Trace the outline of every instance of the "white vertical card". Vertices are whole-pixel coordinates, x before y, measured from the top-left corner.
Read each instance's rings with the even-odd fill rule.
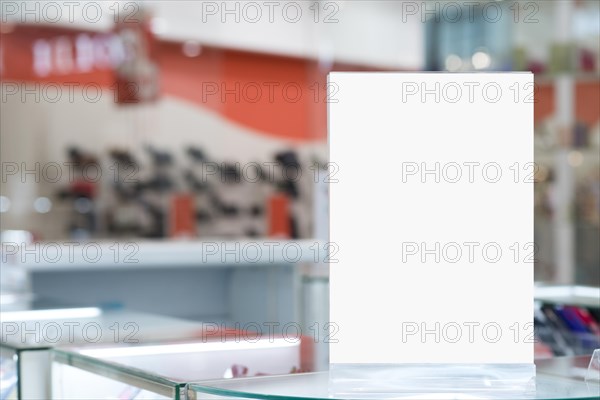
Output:
[[[330,240],[337,251],[331,259],[330,318],[335,330],[330,347],[330,363],[527,363],[533,362],[533,200],[533,75],[528,73],[441,74],[436,73],[331,73],[329,77],[330,98],[329,111],[330,160],[333,165],[330,186]]]

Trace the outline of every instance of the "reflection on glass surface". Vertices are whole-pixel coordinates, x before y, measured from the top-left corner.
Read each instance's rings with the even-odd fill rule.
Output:
[[[445,392],[429,393],[385,393],[384,389],[378,393],[359,393],[358,388],[349,383],[348,390],[351,394],[333,393],[331,387],[330,376],[328,372],[300,374],[272,377],[265,377],[231,380],[223,380],[191,384],[189,387],[190,397],[196,399],[242,398],[271,400],[276,399],[395,399],[467,399],[472,398],[507,399],[507,392],[467,393],[463,392],[457,387],[455,382],[447,382],[450,389]],[[535,390],[517,395],[511,394],[508,398],[539,399],[597,399],[600,395],[600,385],[592,383],[587,383],[577,374],[573,374],[573,368],[589,362],[590,356],[569,357],[547,360],[537,364],[537,374]]]
[[[279,348],[298,348],[298,343],[285,340],[285,339],[264,340],[256,342],[239,341],[241,342],[227,341],[220,341],[201,343],[189,343],[127,347],[88,349],[83,349],[79,351],[80,354],[99,358],[126,357],[149,356],[155,356],[169,354],[175,354],[201,352],[222,351],[232,351],[251,350]]]
[[[0,399],[16,398],[17,385],[18,381],[17,365],[15,356],[2,352],[0,355]]]

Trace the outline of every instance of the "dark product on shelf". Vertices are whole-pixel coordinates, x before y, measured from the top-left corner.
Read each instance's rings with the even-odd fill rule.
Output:
[[[168,203],[166,199],[168,192],[175,188],[175,184],[170,172],[170,168],[174,162],[171,155],[148,146],[145,148],[152,160],[152,175],[147,179],[141,180],[140,165],[130,152],[122,150],[113,150],[109,153],[114,162],[113,166],[115,177],[112,186],[116,196],[116,204],[108,212],[107,218],[109,231],[115,234],[132,234],[137,236],[157,238],[166,237],[166,220],[168,213]]]
[[[175,188],[174,180],[171,176],[170,172],[170,168],[173,164],[173,157],[168,153],[163,151],[159,151],[147,145],[146,150],[150,155],[153,162],[153,176],[142,184],[144,189],[152,190],[161,192],[165,192]]]
[[[201,194],[210,190],[210,184],[204,180],[197,178],[191,170],[189,170],[184,172],[184,179],[187,184],[192,192]]]
[[[600,305],[596,308],[591,308],[588,310],[589,312],[596,322],[600,324]]]
[[[212,215],[206,211],[204,210],[197,210],[195,214],[195,216],[197,221],[202,223],[210,221],[212,219]]]
[[[238,163],[222,162],[216,162],[208,157],[203,150],[196,147],[191,146],[186,149],[186,152],[193,162],[202,167],[205,164],[210,164],[211,169],[214,168],[218,173],[218,177],[220,178],[220,182],[229,184],[242,182],[242,174]],[[195,179],[196,183],[206,184],[208,177],[203,174],[201,179]],[[193,175],[193,171],[188,171],[187,174]]]
[[[193,195],[195,203],[195,216],[199,231],[202,232],[202,225],[209,223],[213,218],[213,216],[209,209],[209,202],[205,200],[203,204],[198,199],[206,196],[213,192],[211,185],[207,180],[196,176],[193,169],[189,169],[184,172],[184,181]],[[186,150],[186,154],[190,157],[195,164],[200,164],[208,161],[202,149],[194,147],[188,147]]]
[[[241,173],[238,166],[236,164],[226,163],[221,163],[223,164],[218,164],[222,182],[230,184],[237,183],[241,183]]]
[[[234,205],[226,203],[215,193],[211,193],[210,198],[211,204],[218,214],[224,217],[228,217],[230,218],[237,217],[239,213],[238,207]]]
[[[284,195],[287,199],[283,201],[283,197],[277,196],[272,197],[269,201],[270,216],[269,221],[269,234],[276,236],[281,235],[294,239],[299,237],[297,218],[293,211],[293,202],[300,202],[300,193],[298,185],[298,179],[302,173],[302,168],[296,152],[291,150],[282,152],[275,154],[275,159],[281,169],[281,173],[282,179],[274,183],[279,194]],[[278,213],[288,213],[287,221],[283,222],[283,216]]]
[[[141,188],[139,184],[139,164],[130,152],[118,149],[109,150],[109,156],[113,162],[110,168],[113,175],[112,186],[115,191],[121,196],[127,199],[131,199],[138,195]]]
[[[252,205],[249,210],[250,215],[254,217],[262,216],[264,212],[263,208],[259,205],[255,204],[256,205]]]
[[[95,206],[95,200],[97,192],[97,182],[96,175],[91,176],[90,170],[95,170],[96,174],[101,173],[97,159],[94,155],[84,152],[76,147],[72,147],[67,150],[69,162],[72,164],[72,171],[73,175],[69,182],[67,187],[59,191],[58,196],[62,199],[71,201],[71,209],[68,226],[71,237],[84,238],[89,237],[97,231],[97,222]]]
[[[140,235],[142,231],[142,225],[140,222],[140,205],[138,200],[142,188],[139,182],[139,165],[131,153],[125,150],[114,149],[109,151],[109,155],[113,162],[111,166],[114,178],[111,182],[111,187],[114,193],[115,203],[107,210],[107,223],[108,231],[114,234],[123,235]]]
[[[203,150],[199,148],[192,146],[191,146],[186,149],[186,152],[194,161],[199,162],[208,162],[208,159],[207,159]]]
[[[568,328],[561,318],[557,314],[552,305],[543,305],[542,310],[547,319],[548,323],[557,331],[568,331]]]
[[[573,146],[576,148],[585,148],[589,146],[589,130],[586,124],[581,122],[577,122],[574,127],[573,132]]]
[[[551,348],[554,355],[559,356],[572,355],[573,353],[561,334],[556,330],[555,330],[546,316],[540,309],[535,309],[534,320],[536,336],[539,340],[546,344]]]
[[[597,67],[596,64],[597,54],[594,53],[594,51],[587,49],[583,48],[579,50],[579,67],[582,72],[595,72]]]
[[[299,194],[296,182],[301,167],[296,153],[292,151],[287,151],[276,154],[275,159],[281,166],[282,170],[282,180],[278,183],[277,187],[281,190],[289,195],[294,199],[298,198]]]

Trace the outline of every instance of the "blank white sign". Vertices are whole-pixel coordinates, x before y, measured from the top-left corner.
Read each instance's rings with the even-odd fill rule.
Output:
[[[331,73],[329,77],[330,208],[330,249],[337,249],[331,257],[330,363],[533,363],[533,355],[533,190],[533,75],[529,73],[442,74],[434,73]]]

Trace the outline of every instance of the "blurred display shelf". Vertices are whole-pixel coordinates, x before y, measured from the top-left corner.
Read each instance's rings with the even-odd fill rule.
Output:
[[[141,269],[171,267],[199,268],[232,267],[291,264],[314,261],[315,257],[323,259],[325,255],[322,244],[314,240],[296,240],[261,239],[253,240],[246,239],[237,241],[216,239],[212,240],[168,240],[156,241],[131,239],[131,241],[99,241],[52,243],[34,243],[23,246],[3,246],[2,251],[7,266],[15,265],[30,271],[121,269]]]
[[[332,388],[329,372],[290,375],[286,376],[246,378],[235,380],[223,380],[190,384],[188,388],[188,396],[189,400],[202,399],[216,399],[233,398],[273,400],[294,399],[308,400],[313,399],[358,399],[362,398],[381,399],[466,399],[471,398],[552,399],[597,399],[600,395],[600,384],[572,377],[571,365],[586,361],[589,363],[591,357],[587,356],[582,358],[557,359],[547,360],[537,364],[537,375],[534,389],[520,394],[492,392],[474,394],[456,387],[456,383],[449,383],[450,390],[437,392],[399,393],[364,393],[356,392],[357,388],[351,388],[352,393],[338,394]]]
[[[567,285],[563,286],[551,286],[537,285],[535,288],[535,299],[546,303],[562,305],[569,305],[600,308],[600,288],[589,287],[585,286],[571,286]]]
[[[214,239],[192,240],[97,242],[83,242],[76,244],[37,243],[26,246],[3,246],[2,285],[13,291],[28,292],[69,303],[104,304],[119,304],[132,309],[182,318],[214,322],[235,321],[241,324],[271,322],[283,324],[300,320],[301,270],[300,265],[325,257],[325,246],[315,240],[280,240],[263,238],[259,240],[242,240],[238,241]]]
[[[263,338],[258,340],[205,341],[158,343],[141,346],[125,346],[74,348],[54,349],[52,354],[53,384],[53,398],[68,399],[99,398],[155,399],[159,398],[176,399],[186,399],[186,383],[199,380],[236,377],[240,374],[286,374],[300,366],[300,342],[292,342],[282,338]]]
[[[56,306],[55,302],[35,301],[28,306],[21,304],[2,308],[2,315],[0,349],[0,379],[2,399],[10,398],[45,399],[50,398],[50,373],[51,369],[50,351],[54,346],[65,345],[99,343],[143,343],[147,341],[199,338],[202,331],[202,324],[168,317],[124,310],[104,310],[94,307],[82,307]]]

